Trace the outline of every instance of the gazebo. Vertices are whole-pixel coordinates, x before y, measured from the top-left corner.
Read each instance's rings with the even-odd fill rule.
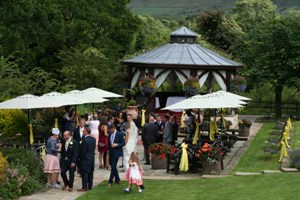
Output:
[[[242,67],[242,65],[238,63],[223,57],[216,53],[203,47],[197,43],[197,33],[185,27],[182,27],[177,30],[170,33],[170,42],[139,56],[123,61],[123,64],[128,67],[129,84],[129,88],[134,88],[140,78],[149,75],[153,76],[156,80],[156,86],[158,89],[169,76],[174,81],[173,84],[176,84],[175,80],[179,80],[182,84],[190,77],[197,77],[199,80],[200,88],[205,84],[209,92],[212,87],[212,82],[214,78],[222,90],[226,91],[230,91],[230,83],[238,68]],[[161,106],[161,107],[166,106],[164,102]]]

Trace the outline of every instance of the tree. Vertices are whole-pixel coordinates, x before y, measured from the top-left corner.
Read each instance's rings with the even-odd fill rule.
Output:
[[[83,1],[73,0],[64,1],[58,0],[40,0],[36,1],[30,0],[25,0],[21,1],[0,1],[0,55],[8,57],[18,65],[21,72],[25,74],[40,73],[42,70],[48,79],[54,80],[50,83],[40,85],[47,88],[37,87],[35,93],[42,93],[50,88],[65,87],[58,82],[62,82],[65,78],[61,71],[66,66],[58,56],[63,52],[69,53],[73,49],[77,49],[82,52],[89,48],[101,49],[102,54],[109,60],[110,68],[114,68],[116,63],[130,50],[130,45],[138,26],[139,21],[137,17],[133,15],[127,6],[129,0],[87,0]],[[105,76],[105,73],[97,76]]]
[[[209,11],[201,12],[200,16],[197,17],[197,28],[200,34],[211,44],[223,50],[227,51],[240,35],[241,33],[241,29],[235,21],[233,17],[223,11],[219,10],[211,10],[213,11]]]
[[[238,0],[235,4],[235,6],[233,10],[233,13],[235,17],[235,19],[244,32],[250,31],[252,29],[256,26],[260,26],[262,24],[268,24],[274,17],[277,6],[273,4],[271,0]]]
[[[15,62],[9,61],[9,58],[4,58],[2,55],[0,58],[0,100],[3,100],[14,97],[18,95],[27,93],[29,88],[27,86],[29,85],[27,77],[22,74],[18,66]]]
[[[275,91],[275,117],[281,117],[281,104],[282,92],[285,85],[290,86],[299,86],[298,81],[299,81],[300,65],[300,53],[299,49],[300,43],[300,12],[293,11],[285,16],[275,15],[271,23],[258,25],[247,33],[244,38],[244,42],[235,45],[233,49],[235,55],[241,59],[247,66],[245,73],[249,81],[253,83],[262,83],[267,82],[271,83]]]

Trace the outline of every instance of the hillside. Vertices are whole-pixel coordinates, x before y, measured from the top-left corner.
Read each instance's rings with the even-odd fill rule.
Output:
[[[146,15],[159,16],[164,16],[187,15],[191,15],[199,13],[200,11],[209,10],[215,8],[219,8],[225,10],[231,10],[234,6],[235,0],[131,0],[129,6],[134,13]],[[278,11],[283,12],[292,8],[300,8],[300,0],[273,0],[274,4],[278,5]]]

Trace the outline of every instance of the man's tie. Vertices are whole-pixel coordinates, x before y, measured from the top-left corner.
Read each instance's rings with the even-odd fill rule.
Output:
[[[114,142],[115,134],[111,134],[111,144],[115,143]]]
[[[66,152],[67,151],[69,143],[69,139],[67,142],[66,140],[65,147]]]

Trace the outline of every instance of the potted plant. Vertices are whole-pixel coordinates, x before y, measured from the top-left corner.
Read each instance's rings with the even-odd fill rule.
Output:
[[[128,101],[127,104],[127,114],[131,114],[132,115],[132,119],[137,119],[138,113],[137,107],[136,105],[136,101],[133,99],[132,99]]]
[[[152,169],[166,169],[167,167],[167,158],[176,152],[176,148],[173,146],[167,144],[161,143],[154,143],[156,144],[151,144],[149,147],[149,153],[151,153],[151,159]]]
[[[183,85],[183,89],[185,93],[186,96],[189,97],[193,96],[199,93],[199,91],[200,87],[198,78],[194,77],[191,77],[185,81]]]
[[[252,122],[248,120],[244,119],[243,119],[238,123],[239,127],[239,136],[244,137],[249,137],[250,133],[250,128],[252,124]]]
[[[152,76],[145,76],[141,78],[138,83],[138,89],[143,96],[149,95],[151,97],[157,92],[156,81],[154,77]]]
[[[203,172],[204,173],[215,174],[219,174],[221,171],[221,161],[223,153],[222,148],[218,146],[213,146],[207,143],[205,143],[199,151],[198,149],[198,154],[196,155],[200,158],[202,166]]]

